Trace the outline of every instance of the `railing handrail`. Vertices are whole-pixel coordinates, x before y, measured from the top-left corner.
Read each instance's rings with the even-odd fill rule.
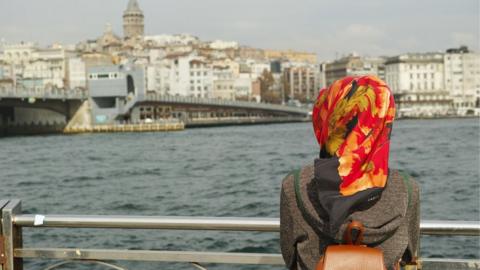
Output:
[[[238,217],[192,217],[170,216],[119,216],[97,215],[40,215],[22,214],[13,216],[13,224],[22,227],[45,227],[90,228],[111,228],[134,229],[160,229],[183,230],[212,230],[235,231],[251,231],[278,232],[280,228],[280,222],[278,218],[260,218]],[[480,221],[462,221],[440,220],[425,220],[420,223],[420,232],[424,235],[453,235],[480,236]]]
[[[101,261],[108,260],[148,261],[243,264],[258,264],[280,265],[284,264],[281,254],[260,253],[186,251],[105,249],[23,247],[22,238],[22,227],[98,228],[145,229],[207,230],[250,231],[278,232],[280,225],[278,218],[214,217],[122,216],[94,215],[56,215],[22,214],[20,200],[0,200],[1,217],[0,222],[0,234],[3,238],[4,252],[0,251],[0,256],[7,259],[0,266],[0,270],[21,269],[24,259],[47,259],[66,260],[70,262]],[[480,221],[422,221],[420,231],[424,234],[449,235],[465,235],[480,236]],[[426,269],[437,269],[446,267],[450,269],[477,269],[480,265],[480,260],[472,260],[458,259],[438,261],[433,258],[420,258],[419,260]],[[55,264],[45,269],[52,269],[64,264]],[[111,266],[116,270],[122,267]],[[198,269],[207,269],[203,266]]]

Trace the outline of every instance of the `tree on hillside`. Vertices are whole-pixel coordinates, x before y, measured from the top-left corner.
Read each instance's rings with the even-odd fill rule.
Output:
[[[260,90],[261,100],[268,103],[281,103],[281,98],[280,93],[277,93],[271,89],[274,84],[274,78],[271,72],[270,72],[265,69],[260,77],[258,78],[260,82]]]

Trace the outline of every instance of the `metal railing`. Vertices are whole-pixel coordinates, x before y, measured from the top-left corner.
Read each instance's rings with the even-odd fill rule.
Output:
[[[21,214],[21,205],[19,200],[0,200],[0,207],[2,214],[1,233],[5,248],[3,253],[0,248],[0,266],[2,261],[1,256],[3,254],[3,270],[12,270],[21,269],[23,258],[58,259],[67,260],[67,262],[55,264],[59,266],[74,261],[102,263],[115,269],[124,269],[118,266],[100,261],[107,260],[117,260],[179,262],[194,263],[195,268],[206,269],[198,263],[204,263],[272,265],[284,265],[281,254],[183,251],[93,249],[49,248],[23,248],[21,239],[23,227],[74,228],[136,229],[191,230],[242,231],[269,232],[278,232],[280,227],[279,219],[273,218],[181,217],[149,216],[106,216],[84,215],[27,215]],[[451,235],[480,236],[480,221],[422,221],[420,227],[422,235]],[[480,260],[448,259],[420,259],[425,269],[433,269],[439,265],[448,265],[449,269],[480,269]],[[57,266],[53,265],[46,269],[52,269]]]
[[[33,99],[50,99],[73,100],[71,99],[80,100],[84,100],[88,98],[88,94],[86,90],[80,89],[69,89],[53,88],[49,89],[43,88],[27,88],[23,87],[11,88],[6,88],[0,87],[0,98],[10,98]]]
[[[212,106],[220,106],[236,108],[252,109],[256,109],[270,111],[279,111],[281,112],[298,114],[307,117],[310,111],[309,109],[298,107],[294,107],[276,104],[262,103],[253,102],[245,101],[238,101],[219,99],[202,98],[194,97],[171,96],[169,95],[161,95],[157,93],[147,93],[145,97],[145,101],[155,101],[167,103],[180,104],[198,104]]]
[[[286,106],[277,104],[261,103],[245,101],[239,101],[207,98],[187,97],[179,96],[161,95],[157,93],[148,93],[142,98],[134,101],[138,102],[147,101],[164,102],[164,103],[196,105],[217,106],[246,109],[252,109],[268,111],[282,112],[292,114],[296,114],[307,117],[310,110],[306,108]],[[25,98],[48,99],[86,99],[90,96],[87,90],[77,88],[73,89],[51,88],[32,88],[22,87],[10,88],[0,87],[0,98]]]

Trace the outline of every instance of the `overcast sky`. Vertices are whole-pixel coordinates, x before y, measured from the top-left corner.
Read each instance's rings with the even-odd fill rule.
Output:
[[[352,52],[370,56],[391,55],[408,52],[443,51],[448,48],[464,44],[479,52],[479,15],[480,11],[479,0],[278,0],[138,0],[145,16],[145,29],[147,35],[162,34],[189,33],[203,40],[212,40],[217,39],[237,41],[241,44],[260,48],[283,49],[291,49],[318,53],[319,60],[328,60]],[[9,43],[24,41],[35,41],[45,46],[54,42],[69,43],[76,43],[81,40],[95,38],[103,33],[106,23],[111,23],[115,32],[122,36],[122,14],[129,0],[0,0],[0,38]]]

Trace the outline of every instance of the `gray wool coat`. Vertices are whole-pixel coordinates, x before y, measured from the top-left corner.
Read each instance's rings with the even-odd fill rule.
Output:
[[[364,237],[364,244],[377,243],[375,246],[383,250],[385,263],[389,269],[393,269],[396,262],[404,256],[416,259],[419,247],[419,188],[417,183],[410,178],[410,185],[406,185],[402,177],[397,170],[390,170],[387,184],[380,199],[368,209],[352,213],[340,228],[336,235],[330,235],[337,240],[341,240],[346,227],[350,220],[356,220],[362,222],[365,228]],[[289,175],[283,180],[280,207],[280,234],[281,250],[286,266],[290,269],[313,270],[328,244],[328,240],[322,235],[317,235],[309,223],[305,221],[297,205],[294,184],[294,175]],[[300,175],[300,190],[305,208],[309,215],[319,222],[324,223],[320,218],[309,199],[308,193],[315,192],[314,190],[308,190],[308,185],[314,178],[314,165],[309,165],[301,169]]]

